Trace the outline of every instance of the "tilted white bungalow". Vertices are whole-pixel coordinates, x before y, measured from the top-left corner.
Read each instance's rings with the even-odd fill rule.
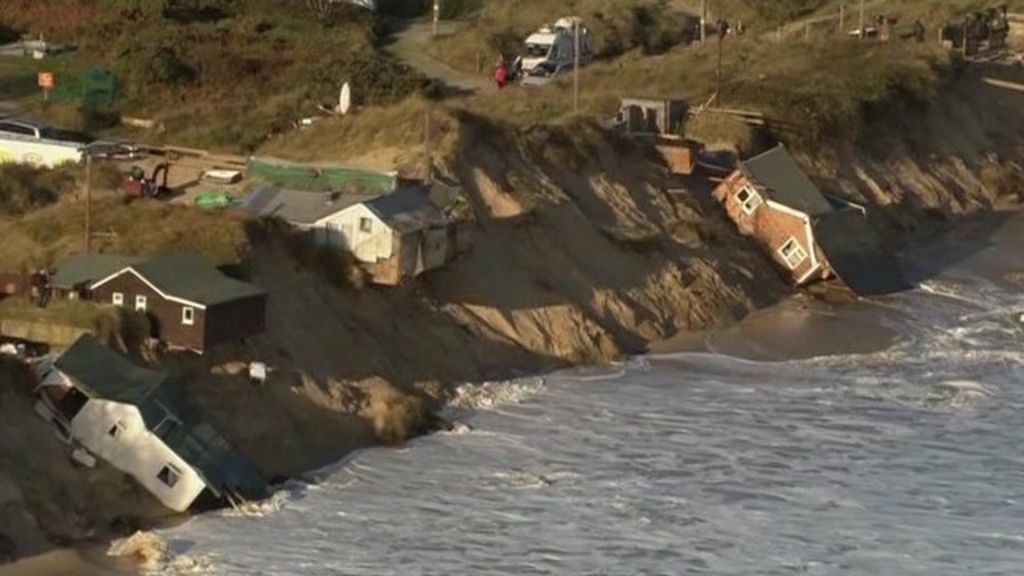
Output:
[[[456,223],[443,212],[431,198],[430,189],[420,186],[409,186],[388,194],[375,196],[329,192],[313,192],[282,189],[268,185],[257,188],[240,207],[250,215],[279,218],[302,230],[309,232],[316,243],[341,249],[351,253],[367,270],[376,284],[397,285],[424,272],[442,267],[453,258],[458,250],[459,241],[456,237]]]
[[[80,444],[91,453],[134,478],[168,508],[178,512],[186,511],[206,490],[215,499],[258,499],[266,496],[268,488],[264,478],[246,463],[210,425],[198,419],[175,397],[163,374],[140,367],[86,335],[56,359],[38,365],[37,411],[48,417],[64,440]]]

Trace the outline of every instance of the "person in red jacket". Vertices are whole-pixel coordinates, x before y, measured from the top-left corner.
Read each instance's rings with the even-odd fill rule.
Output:
[[[508,85],[509,81],[509,68],[504,56],[500,57],[494,73],[494,79],[499,89],[502,89]]]

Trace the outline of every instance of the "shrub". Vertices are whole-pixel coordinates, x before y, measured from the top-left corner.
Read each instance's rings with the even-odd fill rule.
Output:
[[[20,164],[0,164],[0,214],[20,215],[37,208],[56,202],[62,193],[72,190],[75,185],[75,168],[62,168],[55,170],[40,169]]]

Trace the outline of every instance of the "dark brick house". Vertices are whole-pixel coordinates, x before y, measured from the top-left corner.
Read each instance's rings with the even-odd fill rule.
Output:
[[[796,286],[837,276],[858,295],[866,296],[901,291],[909,287],[894,259],[886,249],[867,220],[865,208],[822,193],[782,145],[740,163],[739,167],[716,188],[714,195],[743,234],[752,237]]]
[[[170,345],[202,352],[218,344],[237,340],[263,332],[265,325],[266,293],[258,287],[227,277],[199,255],[186,252],[178,252],[130,265],[92,283],[87,290],[93,300],[144,312],[154,324],[154,335]]]

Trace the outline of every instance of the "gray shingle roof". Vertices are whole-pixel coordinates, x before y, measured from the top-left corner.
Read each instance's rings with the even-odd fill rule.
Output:
[[[133,264],[140,262],[141,258],[107,254],[78,254],[66,260],[58,265],[57,272],[52,280],[52,284],[57,288],[68,289],[73,289],[107,277]]]
[[[104,399],[138,405],[167,379],[163,374],[138,366],[125,357],[102,345],[92,335],[84,335],[78,340],[55,361],[55,366],[62,372],[74,380],[78,388],[91,398]]]
[[[419,185],[410,185],[393,193],[377,197],[366,202],[366,206],[390,226],[400,232],[406,232],[444,223],[444,215],[435,204],[431,201],[429,189]]]
[[[802,170],[784,146],[780,145],[768,151],[740,163],[740,169],[749,181],[770,199],[788,207],[810,215],[826,214],[833,211],[832,206],[817,187]]]
[[[277,188],[271,185],[261,185],[243,200],[240,207],[253,216],[276,217],[294,224],[311,225],[324,218],[361,202],[368,200],[373,197],[365,195],[302,191]]]
[[[265,294],[262,288],[227,277],[202,257],[197,254],[189,252],[176,252],[157,257],[132,267],[135,271],[165,294],[206,306],[210,306]]]

